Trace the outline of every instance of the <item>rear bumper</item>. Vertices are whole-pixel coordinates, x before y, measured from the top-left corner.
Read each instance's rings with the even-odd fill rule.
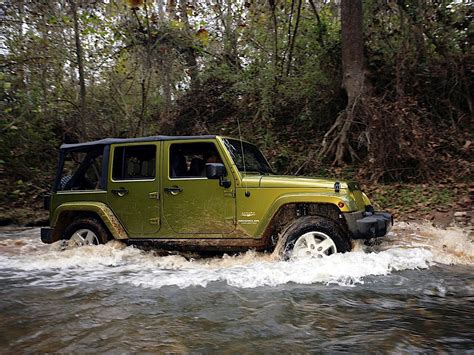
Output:
[[[354,212],[352,213],[345,213],[344,216],[346,220],[348,228],[352,235],[352,239],[368,239],[382,237],[386,235],[390,230],[393,224],[393,218],[391,214],[386,212]]]
[[[52,237],[53,231],[53,229],[49,227],[43,227],[45,228],[41,228],[40,235],[41,233],[41,241],[44,243],[50,244],[53,243]]]

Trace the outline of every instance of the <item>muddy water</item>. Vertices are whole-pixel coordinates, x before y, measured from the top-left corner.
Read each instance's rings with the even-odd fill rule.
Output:
[[[201,352],[218,351],[237,352],[380,351],[385,352],[416,351],[430,351],[468,352],[474,350],[474,244],[462,230],[442,230],[419,224],[398,224],[382,244],[370,248],[357,243],[353,252],[324,258],[283,262],[273,255],[249,252],[238,256],[196,260],[188,260],[179,256],[159,256],[114,242],[102,246],[62,249],[59,244],[41,245],[38,229],[0,229],[0,352],[125,352],[148,351]]]

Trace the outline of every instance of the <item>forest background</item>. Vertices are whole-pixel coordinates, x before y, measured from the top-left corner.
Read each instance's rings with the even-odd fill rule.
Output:
[[[7,0],[0,3],[0,86],[1,90],[0,127],[0,223],[43,224],[46,214],[41,210],[42,196],[49,191],[53,178],[60,144],[85,141],[109,137],[131,137],[161,134],[193,135],[218,134],[238,137],[239,121],[243,138],[260,146],[277,173],[315,175],[357,180],[363,184],[378,207],[387,209],[404,218],[451,216],[454,210],[472,210],[472,138],[474,58],[474,8],[471,1],[387,0],[279,0],[257,1],[233,0],[157,0],[101,1],[71,0],[45,1]]]

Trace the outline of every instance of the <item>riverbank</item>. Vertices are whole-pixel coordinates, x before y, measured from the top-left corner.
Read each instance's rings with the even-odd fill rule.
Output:
[[[381,210],[386,210],[392,213],[396,220],[409,222],[418,221],[420,222],[427,221],[435,226],[444,228],[451,225],[456,225],[462,228],[469,229],[472,233],[472,227],[474,223],[474,209],[472,203],[474,199],[474,185],[471,183],[462,183],[446,182],[448,183],[430,184],[410,184],[400,183],[396,184],[362,185],[363,190],[365,191],[376,209]]]

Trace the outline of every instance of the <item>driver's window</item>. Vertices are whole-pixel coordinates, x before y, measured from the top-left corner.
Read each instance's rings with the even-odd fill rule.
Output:
[[[212,143],[178,143],[170,145],[169,158],[169,176],[172,178],[195,178],[206,177],[206,163],[222,163],[222,160],[217,150],[216,146]]]

